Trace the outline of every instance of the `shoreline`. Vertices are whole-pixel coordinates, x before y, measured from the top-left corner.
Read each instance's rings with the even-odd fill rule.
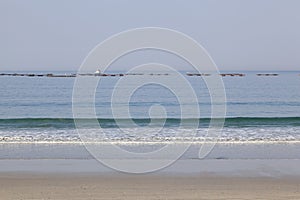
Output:
[[[155,172],[143,174],[128,174],[119,172],[105,166],[93,158],[82,144],[61,144],[17,143],[13,144],[5,143],[0,143],[0,197],[7,200],[26,199],[53,199],[70,200],[93,199],[156,200],[167,199],[172,200],[185,199],[189,200],[236,199],[243,200],[262,199],[271,200],[300,199],[300,151],[299,144],[270,144],[266,143],[256,144],[226,144],[218,143],[206,159],[198,159],[199,145],[192,145],[182,157],[170,166]],[[114,159],[114,155],[107,155],[106,159]],[[135,161],[124,159],[123,162]],[[136,151],[140,148],[131,148]]]
[[[224,160],[237,159],[300,159],[300,143],[224,143],[220,143],[218,142],[207,156],[206,159]],[[0,143],[0,160],[3,159],[93,159],[93,157],[82,143],[6,143]],[[142,145],[124,145],[118,144],[119,147],[126,150],[137,153],[154,151],[162,147],[162,145],[154,145],[150,144]],[[199,151],[202,145],[200,144],[191,144],[185,153],[181,156],[180,160],[194,160],[199,158]],[[115,159],[119,157],[114,154],[109,154],[107,155],[103,155],[103,158],[110,159]]]
[[[142,173],[137,175],[143,175],[169,177],[187,177],[202,176],[251,178],[273,178],[277,179],[286,178],[297,178],[300,182],[300,159],[232,159],[228,160],[222,159],[194,159],[192,160],[177,160],[172,164],[161,169],[150,173]],[[22,174],[45,175],[86,175],[98,175],[105,176],[126,175],[126,173],[115,170],[106,166],[96,159],[0,159],[0,174]],[[140,161],[135,159],[124,159],[122,160],[117,160],[122,164]],[[114,159],[104,159],[102,161],[111,161]],[[159,160],[153,160],[154,162]]]
[[[164,144],[168,145],[169,144],[174,145],[179,144],[177,145],[184,144],[198,145],[207,144],[215,144],[228,145],[243,144],[247,145],[248,144],[258,145],[265,144],[273,144],[277,145],[286,144],[300,144],[300,140],[274,141],[222,141],[217,141],[217,138],[216,141],[165,141],[153,142],[131,141],[113,141],[93,142],[71,141],[37,141],[31,142],[33,141],[26,142],[28,141],[14,142],[6,142],[0,141],[0,145],[20,144],[32,144],[30,145],[38,144],[36,145],[59,144],[63,145],[66,144],[82,145],[87,144],[110,144],[129,145],[159,145]]]

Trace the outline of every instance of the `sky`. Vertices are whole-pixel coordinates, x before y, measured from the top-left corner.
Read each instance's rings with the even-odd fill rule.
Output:
[[[171,0],[87,0],[0,0],[0,71],[12,70],[17,71],[35,70],[40,71],[77,70],[89,52],[98,44],[109,37],[119,32],[134,28],[149,27],[160,27],[172,29],[182,32],[193,38],[204,47],[221,70],[269,70],[273,71],[286,70],[300,70],[300,0],[191,0],[187,1]],[[171,65],[184,70],[186,65],[179,62],[176,58],[162,53],[148,51],[125,58],[113,68],[117,70],[133,64],[151,61],[169,60]]]

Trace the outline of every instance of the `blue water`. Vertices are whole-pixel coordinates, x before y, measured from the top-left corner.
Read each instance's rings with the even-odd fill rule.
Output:
[[[255,72],[244,72],[246,77],[223,77],[227,100],[227,109],[226,120],[221,140],[226,141],[300,141],[300,79],[299,72],[279,72],[279,77],[258,77]],[[0,140],[9,142],[56,141],[79,141],[73,120],[72,107],[72,98],[73,86],[75,78],[20,77],[12,77],[0,76]],[[96,111],[100,126],[107,130],[107,140],[138,141],[162,141],[166,139],[176,141],[181,139],[174,136],[177,131],[183,131],[176,128],[180,122],[180,105],[175,95],[163,87],[156,85],[147,85],[137,90],[132,96],[129,106],[131,116],[139,127],[127,127],[126,135],[120,132],[113,119],[111,107],[111,97],[115,84],[120,77],[102,77],[96,92]],[[196,140],[203,141],[211,112],[211,105],[209,93],[201,77],[190,77],[183,74],[185,78],[189,81],[196,92],[201,113],[197,119],[201,121]],[[155,135],[150,131],[151,127],[146,127],[149,123],[149,109],[154,105],[159,105],[165,108],[168,119],[165,124],[165,130]],[[119,106],[128,106],[120,98]],[[87,127],[92,131],[96,127]],[[126,119],[122,122],[126,125]]]

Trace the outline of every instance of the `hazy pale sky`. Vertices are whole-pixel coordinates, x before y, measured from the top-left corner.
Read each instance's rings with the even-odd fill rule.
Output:
[[[196,0],[192,1],[160,0],[145,1],[141,0],[80,0],[0,0],[0,70],[77,70],[89,51],[100,42],[112,35],[125,30],[133,28],[154,26],[174,29],[189,35],[205,47],[221,70],[300,70],[300,0]],[[124,60],[124,65],[131,62],[129,58]],[[157,53],[147,57],[149,58],[156,57]],[[142,56],[137,56],[130,59],[138,59]]]

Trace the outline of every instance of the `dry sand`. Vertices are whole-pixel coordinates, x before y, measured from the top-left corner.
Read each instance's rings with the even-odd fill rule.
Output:
[[[85,174],[71,173],[63,175],[53,174],[16,173],[6,173],[0,172],[0,199],[60,199],[64,200],[68,199],[72,200],[83,199],[137,199],[141,200],[146,199],[183,199],[187,200],[192,199],[226,199],[230,200],[235,199],[268,199],[272,200],[281,199],[300,199],[300,179],[296,178],[272,178],[254,177],[250,178],[244,177],[228,177],[204,175],[200,176],[183,176],[161,175],[136,175],[116,174],[112,175],[104,174]]]

